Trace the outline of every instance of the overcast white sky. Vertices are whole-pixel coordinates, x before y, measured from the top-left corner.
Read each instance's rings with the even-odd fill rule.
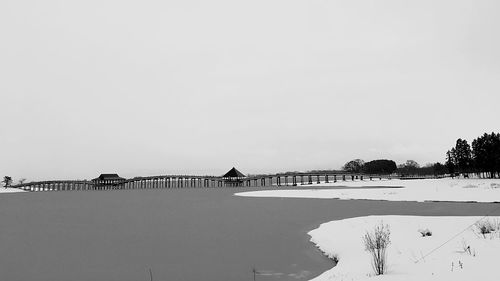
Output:
[[[116,172],[125,177],[175,173],[220,175],[233,166],[246,173],[337,168],[354,157],[369,160],[381,158],[394,159],[398,164],[412,158],[422,164],[444,160],[445,153],[460,136],[470,141],[484,132],[499,131],[500,73],[500,1],[425,0],[413,1],[254,0],[250,1],[221,0],[203,1],[99,0],[71,1],[1,0],[0,5],[0,174],[29,180],[91,178],[105,172]]]

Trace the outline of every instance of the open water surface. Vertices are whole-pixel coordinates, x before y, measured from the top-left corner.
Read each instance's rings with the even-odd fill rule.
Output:
[[[232,193],[255,190],[255,188],[235,188],[187,189],[62,192],[43,192],[0,194],[0,280],[17,281],[148,281],[151,267],[154,281],[236,281],[253,280],[252,267],[260,273],[255,280],[309,280],[332,267],[333,263],[319,252],[310,241],[307,232],[328,221],[358,216],[391,214],[412,215],[484,215],[498,208],[499,204],[393,202],[360,200],[255,198],[237,197]]]

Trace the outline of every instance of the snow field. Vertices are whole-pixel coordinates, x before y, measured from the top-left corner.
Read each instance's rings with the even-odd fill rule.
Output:
[[[369,216],[341,220],[324,223],[318,228],[309,232],[312,242],[329,257],[336,257],[339,261],[337,266],[310,281],[341,280],[437,280],[445,281],[452,280],[472,280],[476,278],[482,280],[499,280],[497,267],[500,256],[500,234],[497,230],[489,234],[482,235],[476,226],[469,227],[479,220],[498,224],[500,217],[432,217],[410,216]],[[362,237],[368,231],[372,232],[375,226],[381,223],[389,225],[391,243],[387,249],[388,267],[388,274],[376,276],[371,266],[371,259],[369,253],[365,251]],[[427,229],[432,232],[431,236],[423,236],[420,231]]]
[[[323,183],[309,186],[320,186],[323,188],[313,188],[305,189],[306,186],[288,187],[284,189],[268,190],[236,193],[237,196],[256,197],[309,198],[336,199],[358,199],[377,200],[400,201],[416,201],[420,202],[429,201],[481,202],[500,202],[500,179],[456,179],[447,178],[441,179],[401,180],[397,179],[387,180],[371,180],[342,181],[334,183]]]

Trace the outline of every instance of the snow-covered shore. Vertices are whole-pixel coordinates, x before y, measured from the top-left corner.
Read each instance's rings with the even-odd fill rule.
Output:
[[[469,227],[479,220],[498,223],[500,217],[444,217],[394,216],[369,216],[341,220],[324,223],[318,228],[309,232],[312,242],[329,257],[337,257],[339,262],[336,266],[310,281],[341,280],[439,280],[443,281],[452,280],[472,280],[478,278],[482,280],[498,280],[497,268],[500,257],[500,236],[498,231],[484,236],[480,234],[475,226]],[[382,223],[389,225],[391,243],[388,248],[387,254],[388,260],[388,271],[386,275],[375,276],[371,264],[370,256],[364,249],[362,237],[368,231],[373,231],[375,225]],[[432,232],[432,236],[423,237],[418,230],[427,229]]]
[[[0,187],[0,193],[11,193],[22,192],[26,192],[26,191],[16,188],[10,188]]]
[[[341,199],[358,199],[377,200],[400,201],[446,201],[469,202],[500,202],[500,179],[454,179],[446,178],[439,179],[399,180],[400,179],[384,180],[342,181],[334,183],[322,183],[318,185],[307,185],[311,187],[321,186],[321,188],[313,188],[305,189],[306,186],[288,187],[281,187],[275,190],[268,190],[236,193],[237,196],[256,197],[306,198]]]

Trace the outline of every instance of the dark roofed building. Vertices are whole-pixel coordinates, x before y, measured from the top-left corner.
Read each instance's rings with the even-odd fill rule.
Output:
[[[124,178],[118,176],[118,174],[102,174],[97,178],[93,179],[93,181],[100,180],[124,180]]]
[[[235,168],[233,167],[232,169],[228,171],[225,175],[221,176],[224,178],[245,178],[246,176]]]
[[[235,168],[234,167],[222,176],[225,186],[239,186],[243,185],[243,179],[247,177],[246,176]]]
[[[94,179],[92,179],[92,183],[93,182],[95,187],[99,189],[105,187],[109,187],[116,186],[121,183],[126,179],[119,176],[117,175],[119,174],[101,174],[100,176]]]

